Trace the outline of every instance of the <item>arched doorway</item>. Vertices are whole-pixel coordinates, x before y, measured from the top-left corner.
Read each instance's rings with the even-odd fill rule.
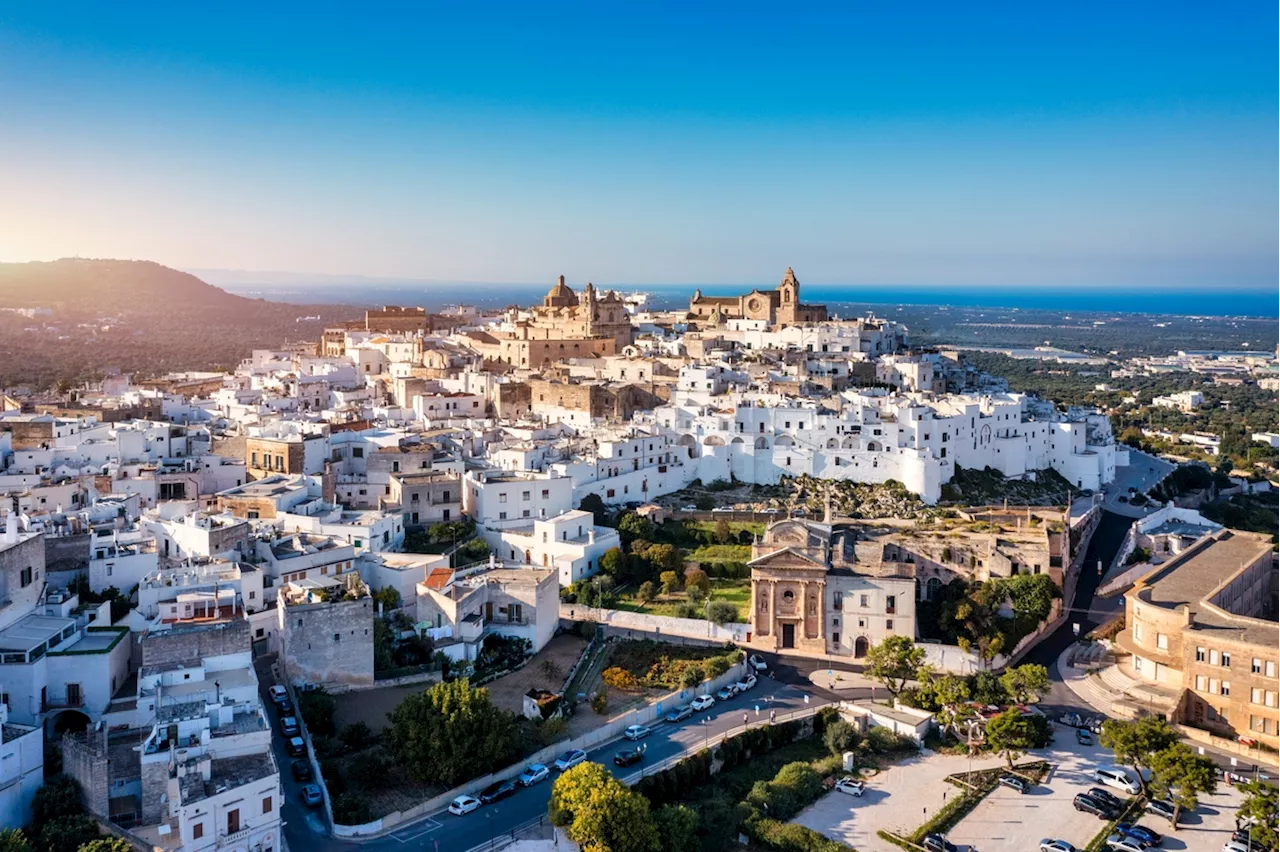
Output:
[[[937,577],[930,577],[926,583],[926,600],[934,600],[942,585],[941,580]]]
[[[856,638],[854,645],[854,654],[855,658],[863,658],[867,655],[869,648],[869,640],[864,636],[860,636]]]
[[[87,715],[77,710],[64,710],[49,718],[51,725],[51,739],[60,739],[65,733],[79,733],[85,731],[91,722]]]

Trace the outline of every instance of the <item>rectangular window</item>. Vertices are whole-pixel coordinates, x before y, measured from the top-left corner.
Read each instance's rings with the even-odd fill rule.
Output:
[[[1229,696],[1230,694],[1231,686],[1229,682],[1223,681],[1221,684],[1220,694],[1224,696]]]
[[[1276,678],[1276,672],[1277,670],[1275,661],[1267,661],[1265,664],[1265,676],[1272,679]]]
[[[835,592],[833,600],[833,607],[838,610],[843,609],[843,594],[840,592]]]
[[[860,601],[859,603],[860,607],[866,608],[869,607],[869,595],[863,594],[860,597]]]
[[[1133,631],[1135,641],[1140,643],[1143,642],[1143,628],[1142,623],[1138,622],[1134,624]]]
[[[1229,668],[1231,664],[1231,657],[1229,652],[1224,651],[1221,656],[1221,666]]]
[[[1251,689],[1250,698],[1251,703],[1260,705],[1264,703],[1264,690],[1256,687]]]
[[[836,631],[832,636],[833,645],[834,644],[838,646],[840,643],[840,634]]]
[[[1262,661],[1258,658],[1252,658],[1251,665],[1251,674],[1262,674]]]
[[[499,493],[499,503],[504,505],[507,501],[507,494],[504,492]]]
[[[1208,692],[1215,694],[1219,694],[1219,683],[1218,679],[1210,677],[1208,680]]]
[[[522,501],[529,501],[531,498],[531,491],[523,491],[521,497]]]
[[[273,801],[271,796],[263,797],[262,806],[262,812],[264,815],[272,812],[273,806]]]
[[[896,596],[892,595],[886,596],[886,605],[885,612],[888,614],[892,614],[896,613]]]
[[[234,809],[227,812],[227,833],[232,834],[237,833],[240,829],[239,809]]]
[[[1216,650],[1211,650],[1209,656],[1209,661],[1211,665],[1219,665],[1219,652]]]
[[[893,631],[894,627],[894,623],[893,619],[887,619],[885,625],[886,631]]]
[[[202,838],[204,833],[204,828],[203,823],[198,822],[193,824],[193,838],[198,839]]]
[[[1206,658],[1207,652],[1205,648],[1201,647],[1197,647],[1195,654],[1195,660],[1198,662],[1204,662]]]
[[[506,520],[507,518],[507,513],[505,512],[500,512],[499,515],[499,520]]]
[[[1168,637],[1166,634],[1158,633],[1156,639],[1156,645],[1159,650],[1168,650]]]
[[[32,583],[34,574],[31,565],[21,570],[20,575],[20,586],[24,588]]]

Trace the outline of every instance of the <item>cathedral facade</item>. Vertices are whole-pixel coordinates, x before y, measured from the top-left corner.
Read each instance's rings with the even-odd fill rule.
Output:
[[[713,297],[703,296],[700,290],[696,290],[690,302],[689,312],[694,319],[706,322],[718,322],[728,319],[743,319],[764,321],[773,326],[795,325],[825,321],[828,317],[826,305],[805,305],[800,302],[800,285],[792,269],[788,268],[778,288],[771,290],[753,290],[743,295],[728,297]]]

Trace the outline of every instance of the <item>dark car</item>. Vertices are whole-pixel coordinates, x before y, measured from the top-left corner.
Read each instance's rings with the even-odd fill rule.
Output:
[[[957,847],[949,842],[941,834],[929,834],[923,839],[922,844],[929,852],[958,852]]]
[[[1123,802],[1117,797],[1109,791],[1101,787],[1092,787],[1085,793],[1090,797],[1101,801],[1117,809],[1123,807]]]
[[[1077,794],[1073,800],[1073,805],[1076,811],[1090,813],[1104,820],[1111,820],[1116,814],[1116,809],[1105,802],[1085,794]]]
[[[1170,802],[1159,800],[1148,800],[1144,807],[1146,811],[1161,817],[1172,820],[1174,812],[1174,805]]]
[[[321,805],[323,801],[323,796],[320,787],[316,784],[308,784],[302,787],[300,795],[302,802],[309,807],[317,807]]]
[[[693,713],[693,709],[690,705],[686,704],[678,707],[667,713],[665,717],[666,721],[673,723],[679,722],[691,717]]]
[[[291,769],[295,781],[302,782],[310,781],[313,776],[313,771],[310,762],[306,760],[300,759],[292,762]]]
[[[1120,834],[1138,841],[1144,846],[1159,846],[1163,839],[1160,834],[1142,825],[1124,823],[1116,824],[1115,831]]]
[[[644,754],[643,750],[636,748],[619,750],[613,757],[613,762],[620,767],[626,767],[631,766],[642,761]]]
[[[490,804],[505,798],[513,794],[517,788],[515,783],[510,780],[505,780],[493,783],[480,792],[477,797],[485,804]]]
[[[300,732],[300,727],[297,718],[293,716],[285,716],[280,719],[280,728],[283,735],[289,737],[296,735]]]
[[[298,736],[294,736],[286,739],[286,748],[289,755],[295,757],[305,756],[307,751],[306,744],[302,737]]]
[[[1027,780],[1018,776],[1010,774],[1004,774],[999,777],[998,782],[1000,785],[1008,787],[1024,794],[1030,789],[1031,785]]]

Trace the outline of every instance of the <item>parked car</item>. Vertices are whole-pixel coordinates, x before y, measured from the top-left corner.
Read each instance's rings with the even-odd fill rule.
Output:
[[[282,734],[288,737],[296,735],[300,733],[300,727],[297,718],[293,716],[283,716],[280,721],[280,727]]]
[[[735,511],[734,507],[724,506],[717,506],[712,509],[712,513],[731,513]]]
[[[1024,794],[1030,789],[1031,785],[1026,779],[1012,774],[1004,774],[999,777],[998,782],[999,785],[1008,787],[1015,790],[1020,793]]]
[[[747,691],[757,685],[757,678],[754,673],[748,672],[733,685],[739,693]]]
[[[691,705],[685,704],[677,707],[666,714],[665,718],[667,722],[676,723],[682,721],[690,717],[694,711]]]
[[[319,807],[323,801],[323,795],[318,784],[308,783],[301,788],[300,797],[304,805],[308,807]]]
[[[555,768],[559,771],[564,771],[577,765],[585,760],[587,756],[585,751],[578,749],[564,752],[555,762]]]
[[[1077,729],[1076,734],[1077,740],[1080,745],[1091,746],[1095,743],[1094,742],[1091,732],[1085,729]]]
[[[735,686],[731,684],[727,684],[716,693],[716,699],[722,701],[730,699],[737,695],[737,690]]]
[[[1250,852],[1249,846],[1233,839],[1226,841],[1222,847],[1222,852]]]
[[[1115,852],[1143,852],[1145,847],[1135,839],[1116,832],[1109,835],[1105,842],[1107,847]]]
[[[307,751],[305,741],[299,736],[294,736],[286,739],[286,748],[289,755],[295,757],[305,756]]]
[[[1121,808],[1124,803],[1117,797],[1109,791],[1104,788],[1098,787],[1092,787],[1085,793],[1094,798],[1102,801],[1117,809]]]
[[[768,670],[768,665],[762,657],[758,654],[751,654],[748,658],[748,664],[758,672],[764,672]]]
[[[691,703],[692,710],[699,711],[706,710],[712,707],[715,703],[715,698],[709,695],[704,695],[697,696]]]
[[[1144,809],[1148,812],[1166,819],[1172,819],[1174,814],[1175,806],[1170,802],[1162,800],[1149,800],[1144,804]]]
[[[1090,813],[1104,820],[1109,820],[1115,815],[1116,809],[1103,801],[1084,794],[1077,794],[1073,800],[1073,806],[1079,812]]]
[[[450,804],[448,808],[449,813],[457,816],[461,816],[469,813],[475,810],[481,806],[480,800],[474,797],[467,795],[461,795],[454,799]]]
[[[835,785],[835,790],[841,792],[860,798],[865,790],[865,782],[851,776],[847,776],[838,780]]]
[[[1251,821],[1247,821],[1243,827],[1233,831],[1231,839],[1244,845],[1254,852],[1267,852],[1274,847],[1274,844],[1266,843],[1253,838],[1250,833]]]
[[[549,776],[549,770],[544,764],[531,764],[516,780],[521,787],[528,787],[545,779]]]
[[[631,766],[642,761],[645,753],[639,748],[629,748],[618,751],[613,758],[613,762],[620,767],[626,767]]]
[[[687,512],[693,512],[698,511],[697,507],[693,505],[688,505],[681,507],[680,511]]]
[[[270,700],[274,703],[279,703],[280,701],[288,698],[287,688],[279,684],[273,684],[268,689]]]
[[[1071,844],[1064,840],[1058,839],[1043,839],[1040,843],[1039,848],[1040,852],[1076,852],[1075,847]]]
[[[624,729],[623,736],[630,741],[637,741],[649,736],[652,733],[651,728],[645,725],[632,725]]]
[[[1163,839],[1160,834],[1142,825],[1126,823],[1120,823],[1115,826],[1116,832],[1132,838],[1140,842],[1144,847],[1159,846]]]
[[[1107,767],[1099,767],[1094,770],[1094,780],[1111,787],[1122,790],[1131,795],[1137,795],[1142,787],[1123,769]]]
[[[948,841],[941,834],[929,834],[923,839],[922,844],[929,852],[958,852],[957,847]]]
[[[297,759],[292,762],[291,767],[291,771],[295,781],[302,782],[310,781],[313,776],[313,771],[310,762],[304,759]]]
[[[480,801],[484,804],[490,804],[501,800],[515,793],[517,789],[515,782],[509,779],[495,782],[482,790],[479,795]]]

